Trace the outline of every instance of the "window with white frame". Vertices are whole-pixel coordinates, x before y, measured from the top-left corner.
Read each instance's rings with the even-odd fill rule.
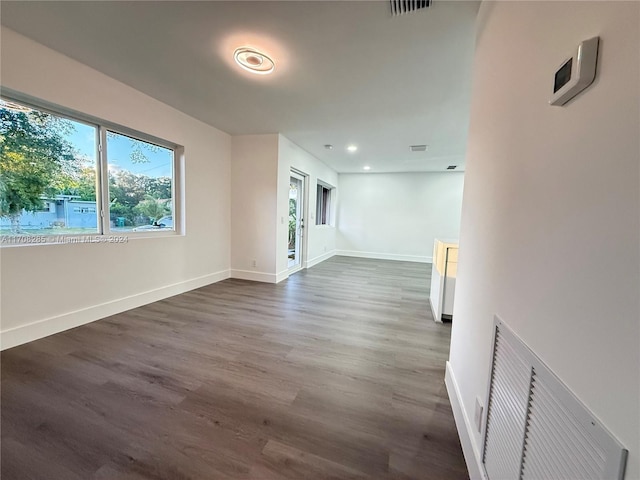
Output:
[[[318,182],[317,187],[316,212],[316,225],[330,225],[330,221],[331,197],[333,188],[321,182]]]
[[[30,237],[37,236],[45,238],[57,235],[104,235],[125,232],[133,235],[156,232],[175,233],[174,222],[177,196],[176,167],[178,146],[162,140],[80,114],[70,114],[51,106],[43,107],[36,101],[25,102],[3,96],[0,100],[0,243],[41,243],[30,241]]]
[[[108,184],[110,223],[112,231],[144,231],[173,230],[173,180],[174,150],[142,140],[107,130],[106,135],[106,156],[108,168]]]

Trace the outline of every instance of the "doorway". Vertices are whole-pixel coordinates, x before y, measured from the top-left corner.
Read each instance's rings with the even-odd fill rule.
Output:
[[[299,270],[302,266],[304,227],[304,185],[305,181],[304,176],[291,170],[290,175],[289,206],[288,250],[288,268],[290,272]]]

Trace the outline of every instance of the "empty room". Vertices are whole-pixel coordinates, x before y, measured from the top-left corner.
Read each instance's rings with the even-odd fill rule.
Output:
[[[0,477],[5,480],[395,479],[562,480],[640,480],[640,1],[452,1],[445,0],[313,1],[50,1],[2,1],[0,8]]]

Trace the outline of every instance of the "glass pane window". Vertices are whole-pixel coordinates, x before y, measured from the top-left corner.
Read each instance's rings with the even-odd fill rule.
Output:
[[[97,203],[97,149],[98,127],[29,107],[16,102],[0,99],[0,237],[20,237],[27,243],[29,236],[47,236],[65,234],[94,234],[100,232]]]
[[[174,216],[173,179],[174,151],[167,148],[111,131],[107,131],[107,146],[109,213],[110,231],[115,232],[142,232],[171,231],[175,230],[173,220]]]
[[[112,242],[125,243],[129,237],[159,236],[158,232],[178,234],[175,205],[179,200],[175,178],[176,162],[181,160],[182,147],[127,128],[110,124],[93,117],[35,100],[18,100],[2,96],[0,100],[0,246],[51,243]]]
[[[323,185],[319,184],[317,186],[316,211],[316,225],[330,225],[330,219],[329,217],[330,211],[331,189]]]

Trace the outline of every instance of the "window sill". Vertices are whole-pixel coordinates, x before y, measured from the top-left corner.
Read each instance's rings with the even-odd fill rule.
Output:
[[[105,234],[80,234],[66,235],[62,234],[58,235],[21,235],[0,237],[0,248],[9,248],[58,245],[79,244],[126,244],[132,241],[137,240],[157,238],[182,237],[186,235],[173,231],[168,232],[157,232],[153,233],[141,232],[121,232]]]

